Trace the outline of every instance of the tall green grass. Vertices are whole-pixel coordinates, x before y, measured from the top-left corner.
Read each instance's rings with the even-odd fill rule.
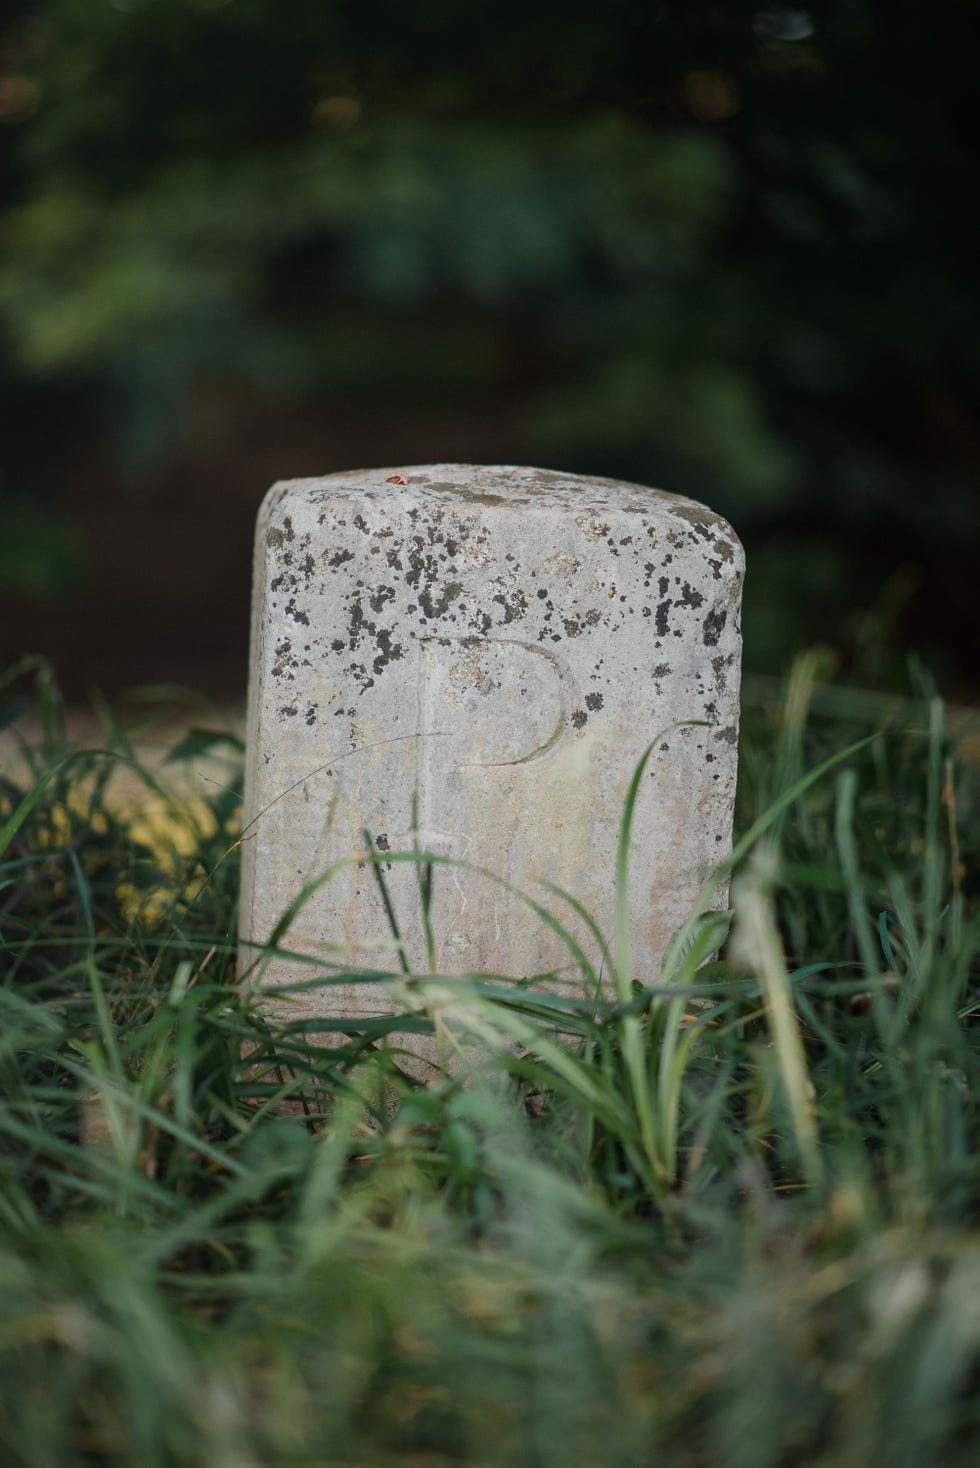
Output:
[[[799,660],[778,699],[750,697],[745,710],[736,847],[675,939],[656,987],[634,982],[624,920],[580,947],[565,928],[576,899],[555,889],[527,893],[531,920],[549,922],[592,989],[601,966],[614,977],[608,1001],[558,1000],[504,976],[408,974],[399,962],[364,976],[399,1012],[335,1030],[326,1046],[236,973],[237,752],[225,731],[186,733],[162,767],[142,755],[161,717],[157,704],[124,724],[104,708],[102,747],[77,749],[66,740],[56,688],[43,664],[22,665],[0,688],[7,725],[31,717],[37,737],[0,787],[0,1464],[36,1468],[92,1464],[248,1468],[267,1465],[617,1464],[742,1465],[974,1464],[980,1454],[980,1101],[977,769],[961,763],[929,688],[881,701],[823,684],[819,658]],[[450,1063],[424,1088],[411,1079],[396,1037],[431,1032]],[[209,757],[211,774],[191,799],[167,775]],[[444,865],[414,850],[422,915]],[[297,987],[337,983],[342,971],[296,960]],[[628,860],[633,790],[624,812],[619,878]],[[731,912],[711,903],[731,875]]]

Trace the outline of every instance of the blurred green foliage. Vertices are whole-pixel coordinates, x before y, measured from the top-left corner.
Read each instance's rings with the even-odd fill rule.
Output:
[[[471,8],[440,0],[18,0],[0,36],[0,390],[8,406],[0,494],[52,517],[70,496],[76,455],[105,438],[138,478],[199,443],[201,383],[235,381],[287,402],[377,404],[381,461],[386,412],[440,405],[505,407],[502,456],[632,478],[703,498],[732,518],[751,551],[747,633],[750,664],[771,665],[804,637],[854,644],[854,618],[906,583],[910,599],[892,634],[945,652],[947,673],[965,669],[974,635],[980,383],[977,168],[967,131],[975,89],[975,17],[961,4],[837,0],[807,9],[751,3],[513,2]]]

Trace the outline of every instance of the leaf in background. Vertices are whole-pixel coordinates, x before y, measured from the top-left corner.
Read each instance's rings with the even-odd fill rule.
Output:
[[[212,731],[192,728],[167,754],[165,763],[175,763],[209,756],[222,746],[237,754],[243,749],[243,742],[238,736],[222,731]]]

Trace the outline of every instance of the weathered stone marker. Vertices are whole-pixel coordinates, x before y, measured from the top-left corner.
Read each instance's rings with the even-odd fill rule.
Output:
[[[330,864],[362,849],[365,828],[379,850],[411,849],[414,824],[421,849],[483,866],[552,907],[599,959],[581,921],[535,883],[544,877],[576,895],[612,940],[616,843],[626,788],[645,746],[657,737],[636,807],[630,881],[634,975],[654,982],[665,945],[688,911],[706,871],[729,850],[736,767],[742,550],[729,525],[699,504],[640,486],[525,468],[441,465],[348,473],[276,485],[264,501],[257,527],[248,729],[242,923],[244,944],[264,942],[291,899]],[[440,972],[530,975],[573,965],[556,936],[506,888],[460,867],[435,867],[432,915]],[[296,917],[285,943],[334,964],[398,967],[373,870],[352,863],[319,890]],[[416,867],[397,863],[385,872],[411,962],[426,970]],[[356,1016],[384,1010],[383,988],[353,984],[316,990],[301,1012]],[[265,979],[293,981],[310,975],[285,959],[272,961]]]

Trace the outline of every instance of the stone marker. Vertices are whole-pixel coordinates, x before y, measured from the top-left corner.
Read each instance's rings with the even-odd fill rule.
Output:
[[[708,869],[729,852],[736,769],[742,548],[726,521],[694,502],[641,486],[528,468],[439,465],[355,472],[277,484],[266,497],[257,526],[248,727],[242,910],[243,963],[254,962],[247,944],[264,942],[291,899],[330,864],[362,850],[365,827],[379,850],[411,849],[414,824],[421,849],[484,866],[555,910],[599,961],[582,921],[535,882],[547,878],[581,899],[612,942],[616,845],[626,788],[648,742],[657,739],[636,806],[630,877],[633,973],[643,983],[655,982],[666,943],[686,915]],[[435,866],[432,914],[439,973],[493,972],[522,977],[563,967],[575,993],[575,969],[555,934],[505,888],[459,867]],[[296,918],[284,943],[331,963],[398,968],[374,871],[352,863],[318,891]],[[386,873],[412,966],[427,971],[416,867],[395,862]],[[298,1013],[349,1016],[384,1012],[384,988],[351,983],[304,994]],[[267,983],[308,978],[312,972],[279,958],[264,973]]]

